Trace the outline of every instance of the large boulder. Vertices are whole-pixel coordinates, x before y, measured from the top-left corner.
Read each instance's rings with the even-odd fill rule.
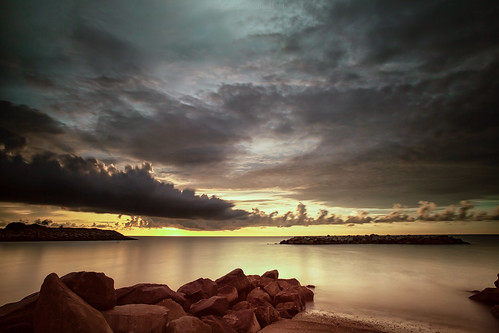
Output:
[[[499,288],[485,288],[485,289],[478,293],[469,297],[469,298],[473,300],[496,305],[499,304]]]
[[[61,281],[70,289],[74,292],[90,305],[99,310],[105,310],[113,308],[116,304],[116,297],[114,287],[114,280],[103,273],[80,271],[82,272],[73,272],[61,277]]]
[[[165,284],[158,284],[142,283],[137,285],[116,289],[117,305],[134,304],[155,304],[164,299],[171,299],[183,306],[185,310],[187,303],[183,295],[172,290]]]
[[[0,309],[0,324],[1,332],[4,333],[33,332],[33,318],[36,305],[40,294],[38,292],[28,296],[17,302],[3,305]]]
[[[228,300],[229,304],[231,304],[235,303],[238,299],[238,294],[237,289],[233,286],[229,285],[225,285],[220,288],[219,288],[217,292],[217,296],[221,296],[226,298]]]
[[[251,289],[251,285],[248,279],[244,273],[242,269],[238,268],[234,270],[216,280],[218,288],[219,288],[225,285],[230,285],[236,288],[238,292],[240,299],[244,298]]]
[[[178,319],[170,321],[166,329],[166,333],[211,333],[212,331],[211,326],[205,323],[196,317],[190,316],[185,316]]]
[[[212,333],[238,333],[230,326],[220,317],[212,315],[207,315],[209,316],[203,316],[201,319],[203,322],[211,326],[212,330]]]
[[[263,289],[271,296],[272,300],[281,290],[277,281],[272,281],[272,282],[264,286]]]
[[[168,311],[168,319],[169,321],[177,319],[186,315],[187,315],[181,305],[174,301],[170,299],[165,299],[155,304],[164,307],[169,310]]]
[[[283,302],[285,303],[280,303],[275,306],[275,308],[279,313],[281,318],[285,318],[289,319],[296,315],[300,311],[300,307],[294,302]]]
[[[291,289],[292,288],[301,286],[300,282],[297,279],[293,278],[291,279],[279,279],[277,280],[280,288],[283,290]]]
[[[216,315],[221,316],[225,315],[229,307],[229,303],[225,297],[219,296],[213,296],[208,299],[203,299],[191,305],[190,312],[194,315],[199,317],[209,315]]]
[[[261,299],[252,299],[251,306],[260,325],[263,328],[280,319],[280,313],[268,302]]]
[[[189,300],[192,304],[202,299],[206,299],[216,295],[217,293],[217,284],[210,279],[200,278],[196,280],[183,285],[176,291],[179,293],[183,293],[185,298]]]
[[[273,280],[277,280],[279,276],[278,270],[270,270],[272,271],[268,271],[263,274],[262,277],[271,278]]]
[[[247,301],[241,301],[232,306],[231,310],[236,311],[246,309],[251,309],[252,307],[252,305]]]
[[[113,333],[102,314],[97,310],[90,306],[64,284],[55,273],[51,273],[45,279],[41,288],[39,298],[35,308],[34,317],[34,332],[52,332],[67,333],[74,332]]]
[[[162,333],[168,321],[168,310],[164,306],[144,304],[128,304],[114,307],[113,309],[101,312],[114,333],[126,333],[130,332],[139,333]]]
[[[499,288],[499,274],[497,274],[498,279],[495,281],[494,282],[495,287],[498,288]]]
[[[252,309],[243,310],[235,311],[229,313],[222,318],[228,324],[235,330],[240,333],[249,333],[258,332],[261,328],[255,315]]]
[[[248,294],[247,299],[248,302],[253,303],[253,301],[258,300],[265,302],[271,303],[273,301],[272,300],[269,294],[265,291],[259,287],[258,287],[254,289]]]
[[[247,275],[248,281],[249,281],[251,285],[251,289],[253,289],[257,287],[261,286],[260,280],[261,282],[261,276],[257,275]]]
[[[274,298],[274,305],[279,305],[277,304],[291,302],[295,303],[300,310],[302,309],[304,304],[302,303],[302,299],[298,291],[294,290],[286,290],[278,293]]]

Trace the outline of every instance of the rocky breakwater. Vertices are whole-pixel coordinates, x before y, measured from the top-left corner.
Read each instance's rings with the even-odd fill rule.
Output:
[[[481,302],[486,304],[490,306],[490,310],[493,315],[499,320],[499,274],[497,274],[498,279],[494,282],[495,288],[486,288],[481,291],[477,291],[471,296],[469,298],[475,301]]]
[[[337,236],[297,236],[280,242],[280,244],[309,245],[360,244],[396,244],[419,245],[441,245],[464,244],[469,244],[469,243],[457,238],[445,235],[382,235],[373,234],[369,235]]]
[[[134,238],[125,236],[114,230],[105,230],[93,228],[50,228],[45,226],[34,224],[29,225],[19,222],[12,223],[9,223],[4,229],[0,229],[0,241],[8,242],[21,241],[88,241],[111,240],[134,240]]]
[[[282,318],[291,318],[304,309],[307,302],[313,302],[314,293],[295,279],[280,279],[277,270],[268,271],[262,275],[246,275],[238,268],[214,281],[207,278],[201,278],[186,284],[174,291],[165,284],[142,283],[114,290],[114,280],[103,273],[89,272],[74,272],[60,278],[54,273],[49,274],[43,282],[40,292],[30,295],[18,302],[4,305],[0,309],[0,333],[20,332],[109,332],[136,332],[166,333],[175,332],[219,332],[223,333],[246,332],[256,332]]]

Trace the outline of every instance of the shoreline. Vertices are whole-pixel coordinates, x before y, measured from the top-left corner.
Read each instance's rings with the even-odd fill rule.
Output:
[[[295,245],[333,245],[356,244],[386,244],[409,245],[469,245],[470,243],[466,242],[461,239],[446,235],[382,235],[372,234],[370,235],[359,235],[337,236],[297,236],[282,241],[278,244]]]

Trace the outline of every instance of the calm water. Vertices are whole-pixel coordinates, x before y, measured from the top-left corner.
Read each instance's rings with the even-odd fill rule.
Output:
[[[165,283],[175,290],[183,284],[201,277],[215,279],[238,267],[242,268],[246,274],[261,274],[267,270],[278,269],[282,278],[296,277],[304,284],[314,284],[316,296],[312,309],[375,317],[389,317],[395,320],[414,320],[461,328],[473,332],[498,332],[499,321],[495,320],[485,307],[468,299],[469,290],[492,287],[499,269],[499,236],[461,236],[473,245],[427,246],[395,245],[335,245],[309,246],[277,245],[281,237],[230,238],[214,237],[140,237],[138,241],[11,243],[0,243],[0,305],[18,300],[32,292],[38,291],[46,275],[54,271],[60,276],[73,271],[100,271],[115,279],[116,288],[143,282]]]

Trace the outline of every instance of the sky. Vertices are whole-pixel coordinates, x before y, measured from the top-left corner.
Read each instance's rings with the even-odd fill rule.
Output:
[[[16,220],[53,226],[92,226],[116,229],[128,235],[261,235],[399,233],[499,233],[499,19],[498,1],[379,1],[375,0],[287,1],[188,0],[176,1],[44,1],[4,0],[0,5],[0,226]]]

